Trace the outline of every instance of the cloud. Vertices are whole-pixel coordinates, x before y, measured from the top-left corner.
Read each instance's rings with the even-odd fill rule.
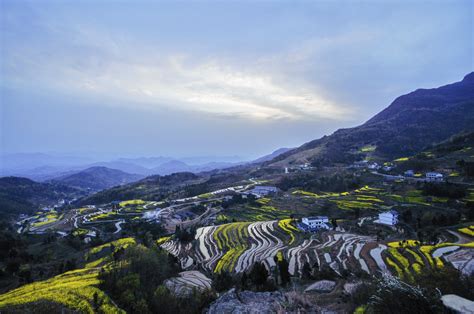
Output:
[[[158,63],[145,63],[141,64],[127,63],[119,63],[109,64],[106,71],[97,77],[83,68],[72,81],[78,82],[78,87],[104,97],[110,96],[124,98],[150,109],[156,107],[169,106],[179,109],[204,112],[219,115],[235,115],[240,117],[256,119],[300,119],[319,118],[340,120],[346,118],[349,112],[344,108],[324,99],[309,88],[301,87],[295,87],[285,82],[276,82],[270,75],[263,73],[254,73],[236,69],[228,65],[223,65],[216,61],[194,64],[185,61],[185,58],[171,57]]]
[[[10,43],[5,49],[5,57],[2,61],[2,68],[9,74],[3,84],[9,84],[32,88],[44,88],[94,97],[107,103],[128,104],[137,108],[151,110],[158,108],[170,108],[188,111],[202,112],[219,116],[233,116],[237,118],[263,120],[271,119],[306,120],[317,119],[344,120],[349,118],[352,113],[347,107],[326,99],[312,86],[300,78],[288,76],[272,64],[265,65],[258,60],[242,65],[241,60],[237,60],[185,54],[178,52],[165,54],[153,45],[135,42],[131,39],[123,38],[119,40],[110,34],[75,25],[69,29],[48,24],[41,31],[48,42],[43,44],[40,39],[28,38],[28,44],[39,49],[24,50],[25,43],[20,41]],[[134,49],[138,44],[141,49]]]

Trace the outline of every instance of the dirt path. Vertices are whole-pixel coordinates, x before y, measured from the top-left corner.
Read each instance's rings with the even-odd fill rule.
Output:
[[[472,241],[469,237],[465,236],[458,232],[450,230],[447,230],[448,232],[458,238],[458,241],[454,243],[459,244],[463,244],[472,242]]]

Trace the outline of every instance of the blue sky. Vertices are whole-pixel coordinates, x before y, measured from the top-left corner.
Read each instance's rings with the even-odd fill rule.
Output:
[[[333,132],[338,128],[358,125],[388,105],[395,97],[418,88],[430,88],[457,81],[473,69],[473,1],[188,1],[9,1],[1,0],[1,151],[6,152],[61,152],[148,156],[153,155],[238,155],[246,157],[259,156],[280,147],[292,147]]]

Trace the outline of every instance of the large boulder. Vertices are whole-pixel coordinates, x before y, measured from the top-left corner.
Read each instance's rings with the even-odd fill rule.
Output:
[[[474,302],[456,295],[450,294],[448,295],[443,295],[441,299],[445,307],[456,313],[474,313]]]
[[[327,280],[321,280],[312,284],[305,289],[305,292],[313,292],[311,291],[326,293],[330,292],[335,288],[336,284],[336,282],[335,281]]]
[[[345,283],[343,287],[345,293],[352,295],[362,284],[362,282],[347,282],[349,283]]]
[[[254,314],[274,313],[284,309],[284,304],[286,301],[286,297],[280,292],[257,292],[245,291],[237,293],[235,289],[231,289],[220,297],[210,305],[207,313],[212,314]]]

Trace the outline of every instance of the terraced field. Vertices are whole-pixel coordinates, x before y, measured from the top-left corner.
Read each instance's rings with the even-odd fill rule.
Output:
[[[434,246],[420,245],[417,241],[395,242],[385,244],[376,242],[375,238],[356,234],[330,231],[320,233],[310,238],[297,231],[291,220],[279,220],[248,223],[232,223],[219,226],[209,226],[198,229],[193,243],[182,245],[175,239],[169,239],[160,245],[180,259],[182,265],[190,267],[196,264],[205,271],[215,272],[219,273],[223,271],[239,273],[250,269],[255,262],[263,262],[269,269],[275,265],[274,258],[279,255],[284,257],[289,263],[289,270],[291,274],[298,275],[306,262],[319,268],[328,267],[340,274],[344,271],[377,274],[381,272],[389,272],[404,278],[411,279],[413,273],[419,272],[423,268],[443,267],[445,262],[450,262],[444,258],[459,249],[465,250],[474,257],[474,242],[465,244],[442,243]]]
[[[91,249],[87,254],[86,258],[90,261],[85,268],[69,271],[44,281],[40,281],[25,285],[0,296],[0,313],[4,310],[22,312],[21,308],[26,305],[30,308],[34,308],[37,304],[59,304],[71,310],[81,313],[126,313],[116,306],[113,302],[103,291],[98,288],[100,282],[99,278],[100,266],[105,264],[111,261],[110,248],[116,250],[136,243],[133,238],[124,238]]]

